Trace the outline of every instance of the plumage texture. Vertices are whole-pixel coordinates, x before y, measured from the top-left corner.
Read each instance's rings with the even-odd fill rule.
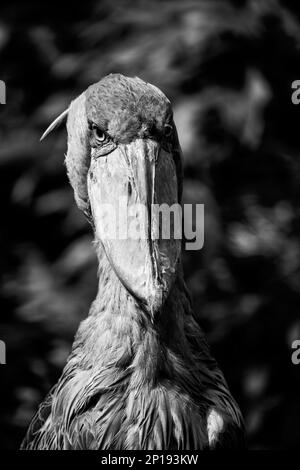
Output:
[[[182,281],[178,280],[166,304],[159,324],[154,327],[146,316],[142,314],[113,273],[107,260],[102,256],[99,281],[101,289],[88,317],[79,328],[68,363],[59,382],[46,401],[42,404],[23,444],[23,448],[34,449],[156,449],[203,449],[209,446],[232,447],[241,445],[243,436],[241,415],[236,404],[230,394],[222,374],[211,356],[203,334],[194,318]],[[213,410],[214,419],[208,419]]]
[[[73,188],[76,202],[79,208],[90,218],[90,210],[87,191],[87,175],[90,164],[90,150],[88,140],[88,120],[94,121],[104,130],[109,132],[112,138],[118,142],[125,143],[138,136],[148,135],[149,127],[157,140],[162,140],[163,124],[165,120],[172,119],[172,112],[170,102],[158,88],[137,78],[131,78],[118,74],[110,74],[99,82],[89,87],[87,91],[72,102],[69,109],[67,125],[68,135],[68,149],[66,157],[66,162],[68,177]],[[175,125],[172,144],[174,160],[177,169],[179,201],[181,198],[183,177],[179,143]]]
[[[32,422],[22,445],[22,449],[101,449],[194,450],[220,447],[233,448],[243,446],[243,426],[240,411],[229,391],[223,375],[211,355],[202,331],[195,319],[183,278],[181,264],[178,265],[177,276],[169,295],[155,321],[123,285],[111,265],[100,241],[95,242],[99,263],[99,290],[88,317],[81,324],[76,335],[71,354],[59,381],[42,404]],[[128,142],[150,129],[163,144],[162,126],[171,116],[170,103],[158,89],[138,79],[130,79],[118,75],[107,77],[92,87],[71,104],[68,121],[69,146],[66,161],[69,176],[78,206],[90,215],[86,180],[89,168],[87,126],[90,119],[105,127],[116,142]],[[181,193],[181,171],[180,150],[176,131],[170,143],[177,171],[179,198]]]
[[[89,213],[89,206],[87,190],[87,175],[90,163],[90,159],[88,157],[90,151],[88,139],[88,125],[86,117],[86,99],[85,94],[81,94],[77,99],[72,102],[69,109],[67,125],[68,135],[68,150],[66,156],[66,163],[68,176],[74,190],[75,200],[80,210],[87,214]]]
[[[104,78],[99,82],[89,87],[87,91],[87,119],[93,121],[110,134],[113,139],[121,143],[127,143],[131,141],[136,137],[145,135],[148,126],[153,130],[156,138],[162,135],[164,124],[172,115],[171,104],[164,94],[156,87],[136,77],[135,78],[125,77],[120,74],[111,74]]]

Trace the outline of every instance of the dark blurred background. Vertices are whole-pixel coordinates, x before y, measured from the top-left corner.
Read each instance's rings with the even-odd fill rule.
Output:
[[[7,365],[0,365],[0,445],[2,449],[17,449],[36,407],[60,375],[79,321],[86,316],[96,290],[96,259],[91,245],[92,235],[89,226],[75,205],[65,172],[66,130],[61,128],[40,144],[38,139],[52,119],[68,106],[71,99],[107,73],[119,72],[132,76],[136,75],[159,86],[173,102],[176,122],[185,158],[185,202],[205,203],[205,246],[200,252],[187,252],[184,259],[186,279],[193,296],[194,304],[213,350],[244,413],[249,447],[277,449],[299,446],[300,368],[291,363],[291,342],[300,338],[300,151],[299,121],[300,108],[291,103],[291,82],[300,78],[300,7],[297,2],[269,0],[227,1],[130,1],[88,0],[73,2],[9,0],[0,2],[0,78],[7,84],[7,105],[0,105],[0,203],[1,211],[0,250],[1,273],[0,296],[0,338],[7,344]]]

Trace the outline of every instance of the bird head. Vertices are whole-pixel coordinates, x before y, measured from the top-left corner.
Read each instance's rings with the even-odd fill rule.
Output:
[[[161,232],[162,213],[158,208],[163,206],[167,208],[180,203],[182,182],[181,165],[181,153],[170,102],[158,88],[136,77],[132,78],[117,74],[111,74],[92,85],[76,99],[72,102],[68,109],[51,124],[42,137],[46,135],[67,116],[68,148],[66,159],[67,171],[78,206],[92,222],[95,232],[95,238],[102,246],[108,259],[118,278],[127,290],[145,310],[153,316],[160,311],[169,293],[178,273],[180,259],[181,241],[175,237],[170,216],[171,225],[170,236],[165,237]]]

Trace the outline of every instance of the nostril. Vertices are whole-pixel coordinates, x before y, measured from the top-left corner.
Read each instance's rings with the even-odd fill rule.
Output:
[[[128,183],[128,195],[131,196],[132,192],[132,187],[130,181]]]

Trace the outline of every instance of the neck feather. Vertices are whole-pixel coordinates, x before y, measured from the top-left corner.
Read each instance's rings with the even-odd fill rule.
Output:
[[[180,272],[161,312],[154,322],[140,307],[133,297],[128,293],[112,269],[103,251],[98,248],[99,266],[99,290],[88,317],[81,323],[76,336],[71,355],[55,392],[53,419],[62,421],[65,433],[74,414],[96,407],[102,417],[100,437],[109,439],[102,448],[139,449],[177,449],[202,448],[207,445],[208,434],[215,435],[215,426],[207,433],[207,414],[210,409],[224,410],[235,422],[240,423],[240,414],[228,390],[222,374],[211,357],[203,334],[191,311],[190,303]],[[110,434],[115,424],[117,429],[128,429],[125,433]],[[172,424],[167,431],[166,423]],[[111,415],[106,410],[113,412],[113,420]]]
[[[93,363],[118,367],[135,369],[143,372],[142,380],[151,382],[157,380],[157,376],[168,374],[169,356],[186,355],[189,349],[184,332],[186,318],[190,310],[190,302],[180,273],[161,311],[154,321],[142,308],[121,283],[110,264],[102,247],[98,245],[97,250],[99,261],[99,283],[97,296],[91,307],[88,318],[81,324],[77,336],[80,340],[80,347],[84,346],[86,354],[85,358]]]

